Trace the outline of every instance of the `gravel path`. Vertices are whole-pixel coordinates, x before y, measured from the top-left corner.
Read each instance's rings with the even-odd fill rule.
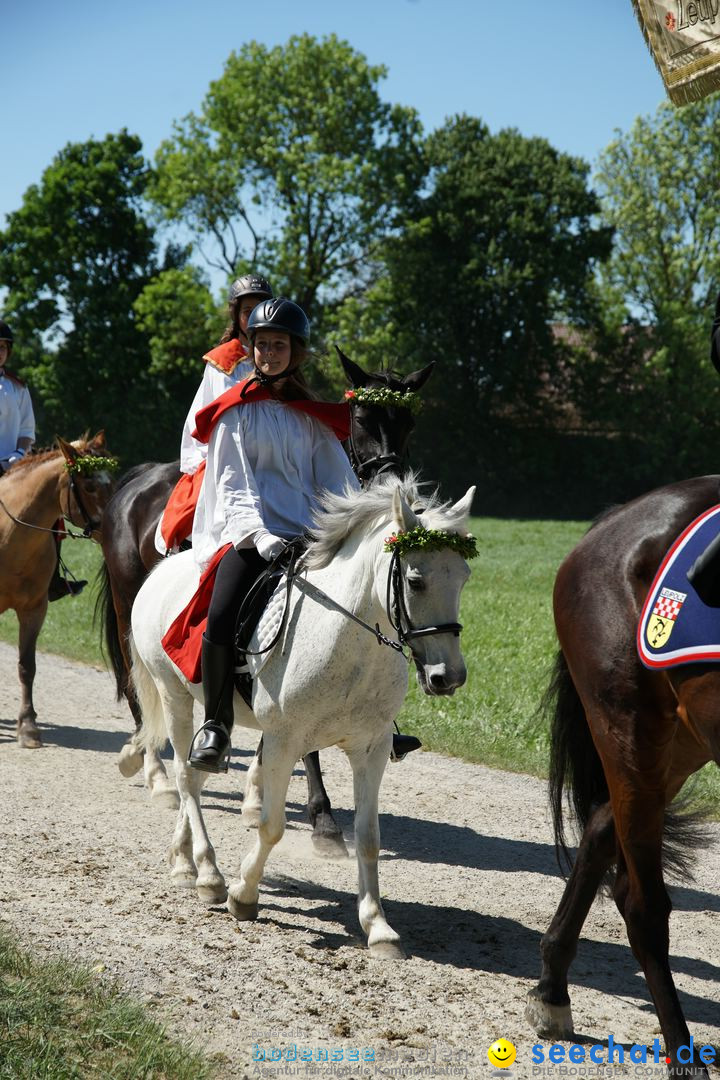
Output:
[[[282,1068],[252,1061],[254,1047],[343,1048],[344,1065],[320,1065],[318,1076],[532,1076],[531,1046],[538,1041],[523,1019],[524,998],[539,972],[539,941],[561,897],[542,782],[423,752],[387,769],[381,795],[381,884],[389,922],[401,933],[409,960],[385,964],[367,956],[355,912],[355,859],[329,862],[315,858],[303,814],[306,780],[299,769],[290,784],[287,833],[269,861],[257,923],[238,925],[223,908],[205,909],[192,892],[172,889],[164,861],[175,813],[151,807],[138,777],[127,782],[117,772],[117,754],[130,728],[129,711],[115,702],[108,674],[49,655],[40,656],[35,699],[46,748],[20,751],[13,739],[18,696],[15,649],[0,644],[0,766],[3,778],[3,884],[0,919],[40,954],[69,954],[116,978],[179,1032],[226,1056],[226,1078],[282,1075]],[[573,1011],[578,1040],[650,1043],[659,1034],[655,1014],[614,905],[606,901],[593,906],[573,972]],[[690,1027],[697,1041],[720,1046],[720,827],[690,886],[673,888],[671,960]],[[205,801],[208,825],[221,868],[231,880],[253,836],[240,822],[241,796],[249,753],[236,751],[229,776],[209,778]],[[339,751],[322,754],[327,785],[348,841],[352,839],[350,770]],[[501,1073],[488,1065],[487,1046],[501,1036],[515,1043],[518,1053],[514,1067]],[[364,1069],[347,1063],[350,1049],[374,1051],[376,1063]],[[295,1061],[284,1075],[314,1075]],[[637,1075],[627,1066],[613,1069],[612,1077]]]

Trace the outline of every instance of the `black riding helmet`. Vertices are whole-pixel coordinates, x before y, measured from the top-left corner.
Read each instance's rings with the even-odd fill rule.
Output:
[[[264,298],[271,298],[273,294],[273,290],[268,280],[256,274],[247,274],[235,280],[230,288],[228,299],[229,304],[232,304],[243,297],[248,296],[257,296],[259,301]]]
[[[13,334],[9,326],[4,322],[0,320],[0,341],[7,341],[12,347],[13,341]]]
[[[248,318],[247,333],[249,340],[253,342],[255,334],[259,329],[270,329],[286,332],[300,340],[303,346],[307,345],[310,334],[310,326],[305,312],[295,303],[285,298],[279,297],[263,301],[256,306]]]

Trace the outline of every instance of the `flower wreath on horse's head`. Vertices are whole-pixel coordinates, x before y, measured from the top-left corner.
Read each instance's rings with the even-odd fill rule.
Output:
[[[386,552],[396,553],[401,556],[414,549],[418,550],[435,551],[449,548],[456,551],[466,560],[474,558],[478,555],[477,545],[475,537],[470,534],[461,535],[443,530],[429,529],[419,525],[408,531],[398,531],[385,539],[384,548]]]
[[[119,468],[119,462],[117,458],[90,454],[76,456],[73,461],[66,461],[64,467],[69,473],[86,475],[100,471],[116,472]]]
[[[423,406],[422,400],[412,391],[399,391],[386,387],[359,387],[361,388],[347,390],[344,395],[346,401],[352,404],[368,406],[393,407],[405,408],[413,414],[419,413]]]

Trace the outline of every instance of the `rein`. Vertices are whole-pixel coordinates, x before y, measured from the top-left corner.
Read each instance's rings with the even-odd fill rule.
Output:
[[[386,587],[386,615],[397,636],[397,640],[386,636],[381,631],[377,622],[374,628],[302,576],[296,566],[302,553],[302,545],[293,542],[274,560],[256,582],[241,606],[241,612],[261,582],[278,573],[280,563],[289,556],[289,563],[286,569],[285,604],[279,627],[270,644],[257,652],[244,648],[246,655],[261,655],[271,650],[278,642],[287,622],[291,589],[293,585],[301,592],[316,600],[324,600],[335,609],[373,635],[380,646],[385,645],[400,653],[409,664],[411,658],[420,670],[420,662],[412,646],[412,639],[443,633],[452,633],[458,637],[463,627],[457,622],[439,624],[412,629],[403,595],[399,551],[392,552]],[[406,645],[410,652],[409,658],[405,652]]]

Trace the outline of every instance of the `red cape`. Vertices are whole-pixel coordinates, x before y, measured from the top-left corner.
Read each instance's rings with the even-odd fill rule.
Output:
[[[203,443],[208,443],[216,423],[227,410],[233,407],[273,399],[269,391],[256,382],[245,379],[238,383],[208,405],[199,410],[195,417],[196,428],[192,433],[192,437]],[[342,442],[349,437],[350,427],[350,407],[348,403],[334,404],[304,400],[290,400],[282,404],[308,414],[332,429],[338,439]]]
[[[186,606],[175,619],[166,632],[161,642],[165,651],[190,682],[197,683],[201,681],[201,651],[202,637],[205,630],[212,592],[218,567],[222,558],[232,546],[228,543],[218,550],[201,576],[196,592]]]

